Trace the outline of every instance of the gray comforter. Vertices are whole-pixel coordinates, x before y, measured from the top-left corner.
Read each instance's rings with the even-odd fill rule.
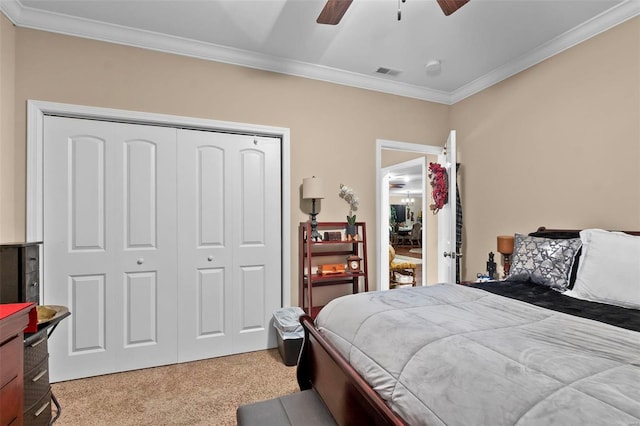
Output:
[[[460,285],[441,284],[435,286],[356,294],[333,300],[323,308],[316,320],[318,328],[391,407],[409,424],[448,425],[640,425],[640,333],[556,312]]]

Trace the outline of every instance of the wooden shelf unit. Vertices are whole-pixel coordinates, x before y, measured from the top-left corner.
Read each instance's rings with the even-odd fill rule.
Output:
[[[311,238],[311,222],[302,222],[299,226],[299,306],[314,319],[322,306],[313,305],[313,291],[314,287],[351,284],[351,289],[354,294],[361,291],[368,292],[368,267],[366,241],[366,224],[362,222],[356,222],[357,240],[353,241],[344,240],[334,241],[325,241],[321,240],[315,241]],[[346,258],[351,255],[356,255],[361,258],[360,271],[328,274],[313,273],[312,269],[323,263],[324,258],[328,263],[336,263],[338,258],[340,263],[347,263]],[[317,227],[318,232],[323,236],[325,231],[345,231],[347,222],[318,222]]]

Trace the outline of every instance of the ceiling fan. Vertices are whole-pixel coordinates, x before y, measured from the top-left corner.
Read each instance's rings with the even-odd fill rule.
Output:
[[[353,0],[328,0],[316,21],[316,23],[323,24],[334,25],[338,24],[351,4]],[[448,16],[466,4],[470,0],[437,0],[438,3],[446,16]]]

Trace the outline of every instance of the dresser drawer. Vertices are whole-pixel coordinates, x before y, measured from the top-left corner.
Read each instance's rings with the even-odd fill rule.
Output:
[[[22,291],[25,301],[26,302],[33,302],[39,305],[39,283],[40,279],[39,272],[38,270],[25,274],[24,283],[24,287]]]
[[[20,370],[20,364],[22,339],[21,340],[17,335],[0,346],[0,364],[2,367],[0,370],[0,388],[3,387],[18,375]]]
[[[24,273],[28,273],[39,270],[39,245],[27,245],[24,249],[23,253],[22,262],[22,270]]]
[[[49,390],[46,394],[24,413],[24,426],[44,426],[49,425],[51,418],[51,393]]]
[[[29,372],[25,373],[24,380],[24,406],[27,411],[42,398],[50,389],[48,365],[48,356],[46,359]]]
[[[15,421],[21,415],[21,402],[22,394],[20,386],[20,382],[17,377],[0,388],[0,425],[8,425]]]
[[[31,343],[24,345],[24,372],[28,373],[44,360],[48,357],[48,337],[45,329],[41,331],[34,341],[29,340]]]

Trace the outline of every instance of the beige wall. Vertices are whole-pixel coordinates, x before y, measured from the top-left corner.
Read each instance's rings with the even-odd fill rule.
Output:
[[[466,277],[472,277],[484,270],[488,252],[496,250],[496,235],[529,232],[539,226],[572,228],[599,227],[610,229],[640,230],[640,19],[635,18],[574,47],[453,106],[451,110],[451,128],[458,130],[458,139],[463,156],[462,193],[465,211],[465,233]]]
[[[18,241],[23,239],[23,232],[19,226],[15,226],[22,211],[14,202],[16,197],[21,197],[17,194],[19,190],[16,185],[17,176],[20,172],[15,161],[17,147],[15,141],[15,127],[14,123],[15,113],[15,26],[0,12],[0,242]]]
[[[337,195],[340,182],[355,188],[362,202],[357,217],[369,223],[370,271],[375,272],[375,142],[377,138],[438,145],[446,139],[449,129],[456,129],[463,164],[460,175],[465,216],[465,279],[484,270],[488,251],[495,251],[495,235],[529,231],[540,225],[571,228],[590,227],[640,229],[640,18],[627,22],[450,107],[422,101],[262,71],[20,28],[15,29],[4,16],[0,17],[0,177],[0,242],[24,239],[25,226],[26,99],[34,99],[286,127],[291,129],[292,255],[292,302],[297,300],[297,250],[295,224],[307,218],[298,198],[302,178],[314,175],[324,177],[326,197],[321,204],[320,220],[343,220],[349,208]]]
[[[320,221],[343,221],[348,211],[348,204],[338,197],[339,184],[343,183],[355,189],[361,201],[357,219],[368,222],[370,283],[376,283],[375,264],[375,140],[381,138],[420,143],[445,140],[448,131],[448,106],[312,80],[229,65],[27,29],[17,28],[15,38],[16,64],[15,91],[16,140],[2,138],[1,145],[15,151],[12,161],[16,165],[13,188],[4,188],[0,196],[15,207],[16,216],[0,222],[2,234],[24,238],[26,105],[28,99],[151,112],[291,128],[292,256],[292,303],[297,302],[297,223],[308,219],[300,204],[299,189],[304,177],[319,176],[324,179],[326,198],[320,203]]]

